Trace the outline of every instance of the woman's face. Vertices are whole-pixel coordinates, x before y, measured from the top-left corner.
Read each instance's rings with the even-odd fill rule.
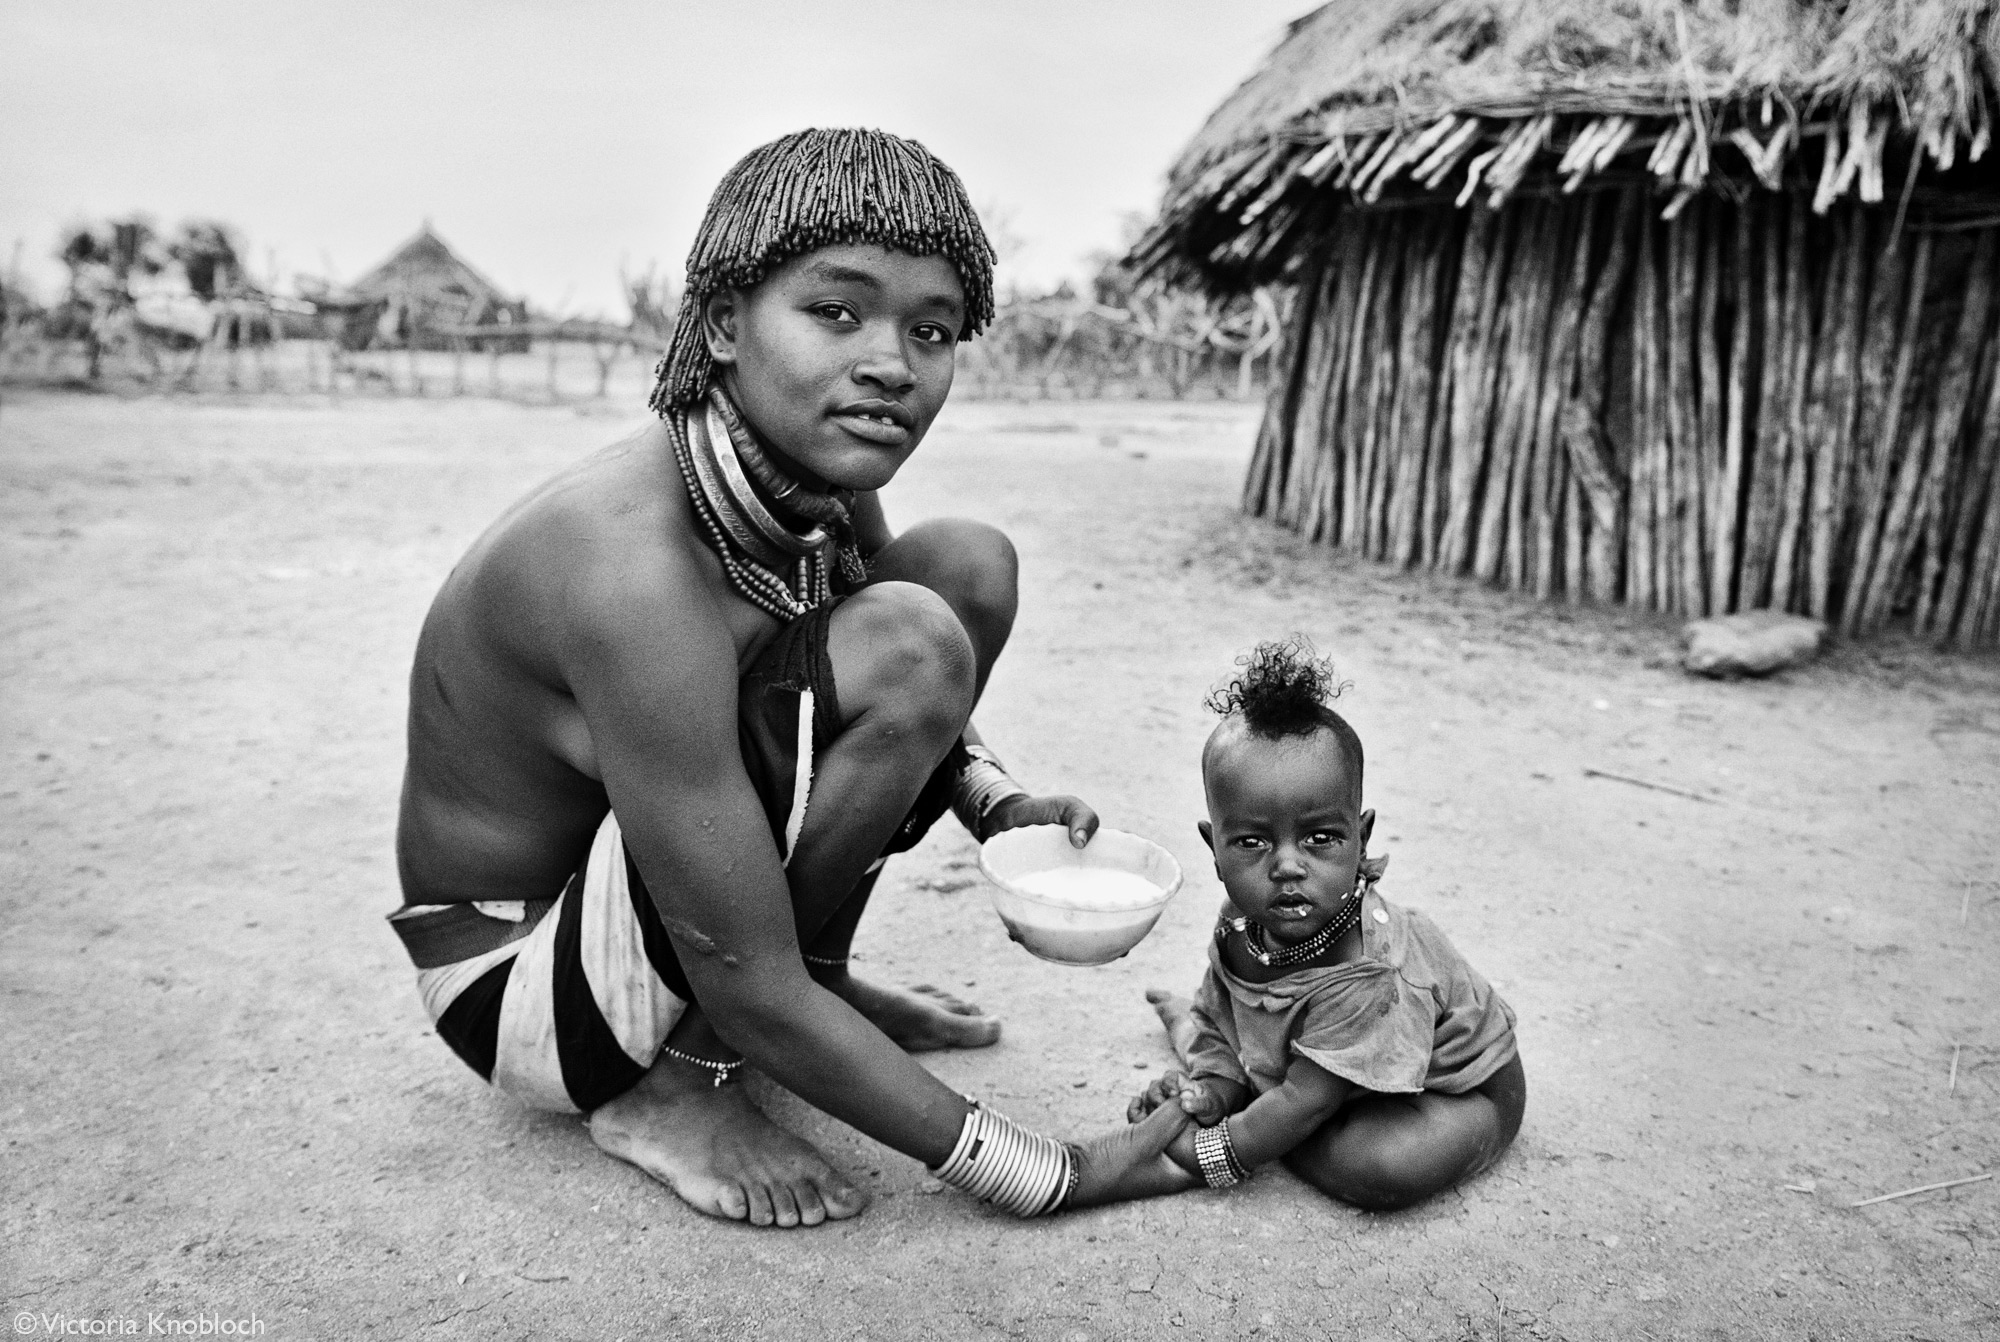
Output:
[[[826,247],[787,261],[749,290],[727,290],[710,297],[704,313],[705,332],[726,389],[780,466],[809,488],[877,489],[888,482],[924,436],[945,400],[953,378],[956,345],[966,316],[963,287],[954,264],[942,256],[915,256],[871,244]]]

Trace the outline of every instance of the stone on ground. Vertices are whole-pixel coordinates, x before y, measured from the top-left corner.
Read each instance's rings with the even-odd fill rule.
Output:
[[[1820,649],[1825,633],[1824,623],[1808,618],[1764,609],[1693,621],[1684,628],[1687,644],[1682,666],[1690,672],[1714,678],[1761,676],[1809,661]]]

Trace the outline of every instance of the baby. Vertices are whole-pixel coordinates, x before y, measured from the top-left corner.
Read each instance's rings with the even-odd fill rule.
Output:
[[[1167,1072],[1131,1102],[1127,1117],[1136,1122],[1163,1104],[1176,1103],[1195,1120],[1168,1150],[1174,1161],[1215,1188],[1235,1184],[1257,1166],[1281,1157],[1296,1175],[1337,1199],[1374,1211],[1407,1207],[1489,1167],[1510,1144],[1522,1120],[1526,1090],[1509,1008],[1425,915],[1389,902],[1376,888],[1387,861],[1366,856],[1375,813],[1363,808],[1363,749],[1353,729],[1327,703],[1338,694],[1330,665],[1298,640],[1262,644],[1207,705],[1223,717],[1204,748],[1203,771],[1209,818],[1198,825],[1229,898],[1209,947],[1209,967],[1193,1002],[1157,989],[1148,992],[1186,1069]]]

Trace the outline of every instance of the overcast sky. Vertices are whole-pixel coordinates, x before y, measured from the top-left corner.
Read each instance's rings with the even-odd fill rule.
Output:
[[[958,171],[978,205],[998,210],[1022,245],[1008,267],[1017,281],[1038,287],[1084,271],[1088,252],[1117,246],[1122,215],[1153,209],[1170,159],[1311,0],[1017,0],[843,3],[826,0],[515,2],[0,0],[0,265],[19,247],[23,273],[49,297],[63,274],[50,255],[65,221],[143,209],[166,227],[194,215],[222,218],[247,236],[252,269],[356,278],[429,219],[441,235],[498,283],[546,308],[620,315],[617,270],[654,261],[678,274],[707,196],[723,169],[751,147],[804,125],[873,125],[922,140]]]

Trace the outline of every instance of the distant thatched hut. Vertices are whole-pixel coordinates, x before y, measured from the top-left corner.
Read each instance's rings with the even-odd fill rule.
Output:
[[[458,328],[527,322],[526,303],[510,297],[458,255],[431,229],[428,220],[418,233],[350,287],[351,305],[375,305],[376,343],[404,345],[424,349],[449,349],[459,344]],[[507,343],[525,350],[526,339]]]
[[[1265,64],[1217,110],[1173,169],[1159,224],[1135,259],[1226,292],[1279,281],[1298,285],[1286,372],[1271,398],[1244,493],[1246,507],[1333,545],[1534,590],[1696,614],[1768,606],[1814,613],[1853,633],[1908,610],[1918,630],[1961,644],[2000,641],[2000,332],[2000,155],[1990,155],[2000,78],[2000,0],[1335,0],[1296,22]]]

